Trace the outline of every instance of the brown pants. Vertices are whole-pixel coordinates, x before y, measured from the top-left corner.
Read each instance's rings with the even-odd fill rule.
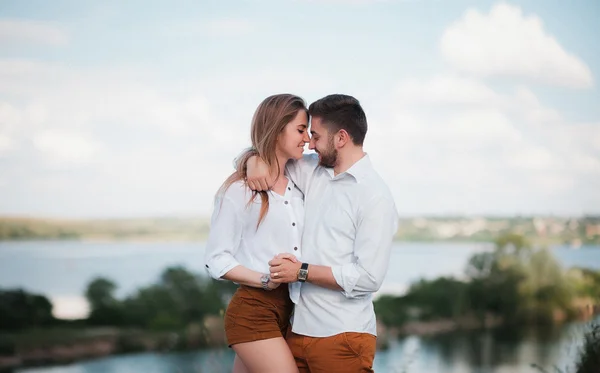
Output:
[[[287,334],[287,342],[294,357],[300,373],[360,373],[375,372],[372,368],[376,347],[376,337],[367,333],[355,333],[353,332],[343,333],[328,337],[311,337],[299,335],[294,333],[289,330]]]

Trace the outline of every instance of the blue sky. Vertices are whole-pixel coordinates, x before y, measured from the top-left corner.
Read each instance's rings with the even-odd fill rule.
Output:
[[[362,101],[371,126],[364,146],[392,190],[401,215],[430,214],[548,214],[573,215],[600,213],[600,97],[599,92],[600,54],[594,37],[600,34],[600,4],[595,1],[448,1],[394,0],[258,1],[127,1],[84,2],[76,1],[2,1],[0,7],[0,214],[66,217],[114,217],[211,214],[212,196],[231,169],[231,159],[248,143],[250,118],[257,104],[268,95],[280,92],[298,93],[309,103],[329,93],[350,93]]]

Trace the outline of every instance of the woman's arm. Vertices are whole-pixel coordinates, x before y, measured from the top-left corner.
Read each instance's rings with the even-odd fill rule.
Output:
[[[251,270],[241,265],[238,265],[222,276],[222,278],[244,285],[253,287],[262,288],[262,283],[261,279],[265,274]],[[274,289],[280,285],[271,281],[270,280],[270,275],[267,285],[269,289]]]
[[[262,288],[261,278],[263,274],[244,267],[235,259],[235,255],[240,245],[243,229],[243,211],[246,195],[242,190],[234,190],[240,186],[233,184],[221,197],[216,199],[214,210],[211,220],[211,227],[205,254],[205,266],[210,276],[218,280],[226,279],[244,285]],[[278,284],[270,283],[270,288],[276,288]]]

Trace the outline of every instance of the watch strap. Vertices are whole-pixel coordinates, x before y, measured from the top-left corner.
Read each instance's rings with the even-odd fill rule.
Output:
[[[300,268],[298,272],[298,281],[301,282],[305,282],[308,276],[308,263],[302,263]]]

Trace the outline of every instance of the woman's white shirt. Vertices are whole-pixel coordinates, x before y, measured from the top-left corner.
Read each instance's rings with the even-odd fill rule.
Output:
[[[239,265],[261,273],[269,273],[269,267],[268,262],[276,255],[282,253],[291,253],[300,258],[302,251],[301,241],[304,218],[303,195],[289,180],[283,196],[269,191],[269,208],[261,224],[257,228],[262,202],[258,194],[251,203],[252,192],[241,180],[230,186],[227,190],[216,198],[211,221],[210,231],[205,254],[205,265],[212,278],[219,279],[229,271]]]

